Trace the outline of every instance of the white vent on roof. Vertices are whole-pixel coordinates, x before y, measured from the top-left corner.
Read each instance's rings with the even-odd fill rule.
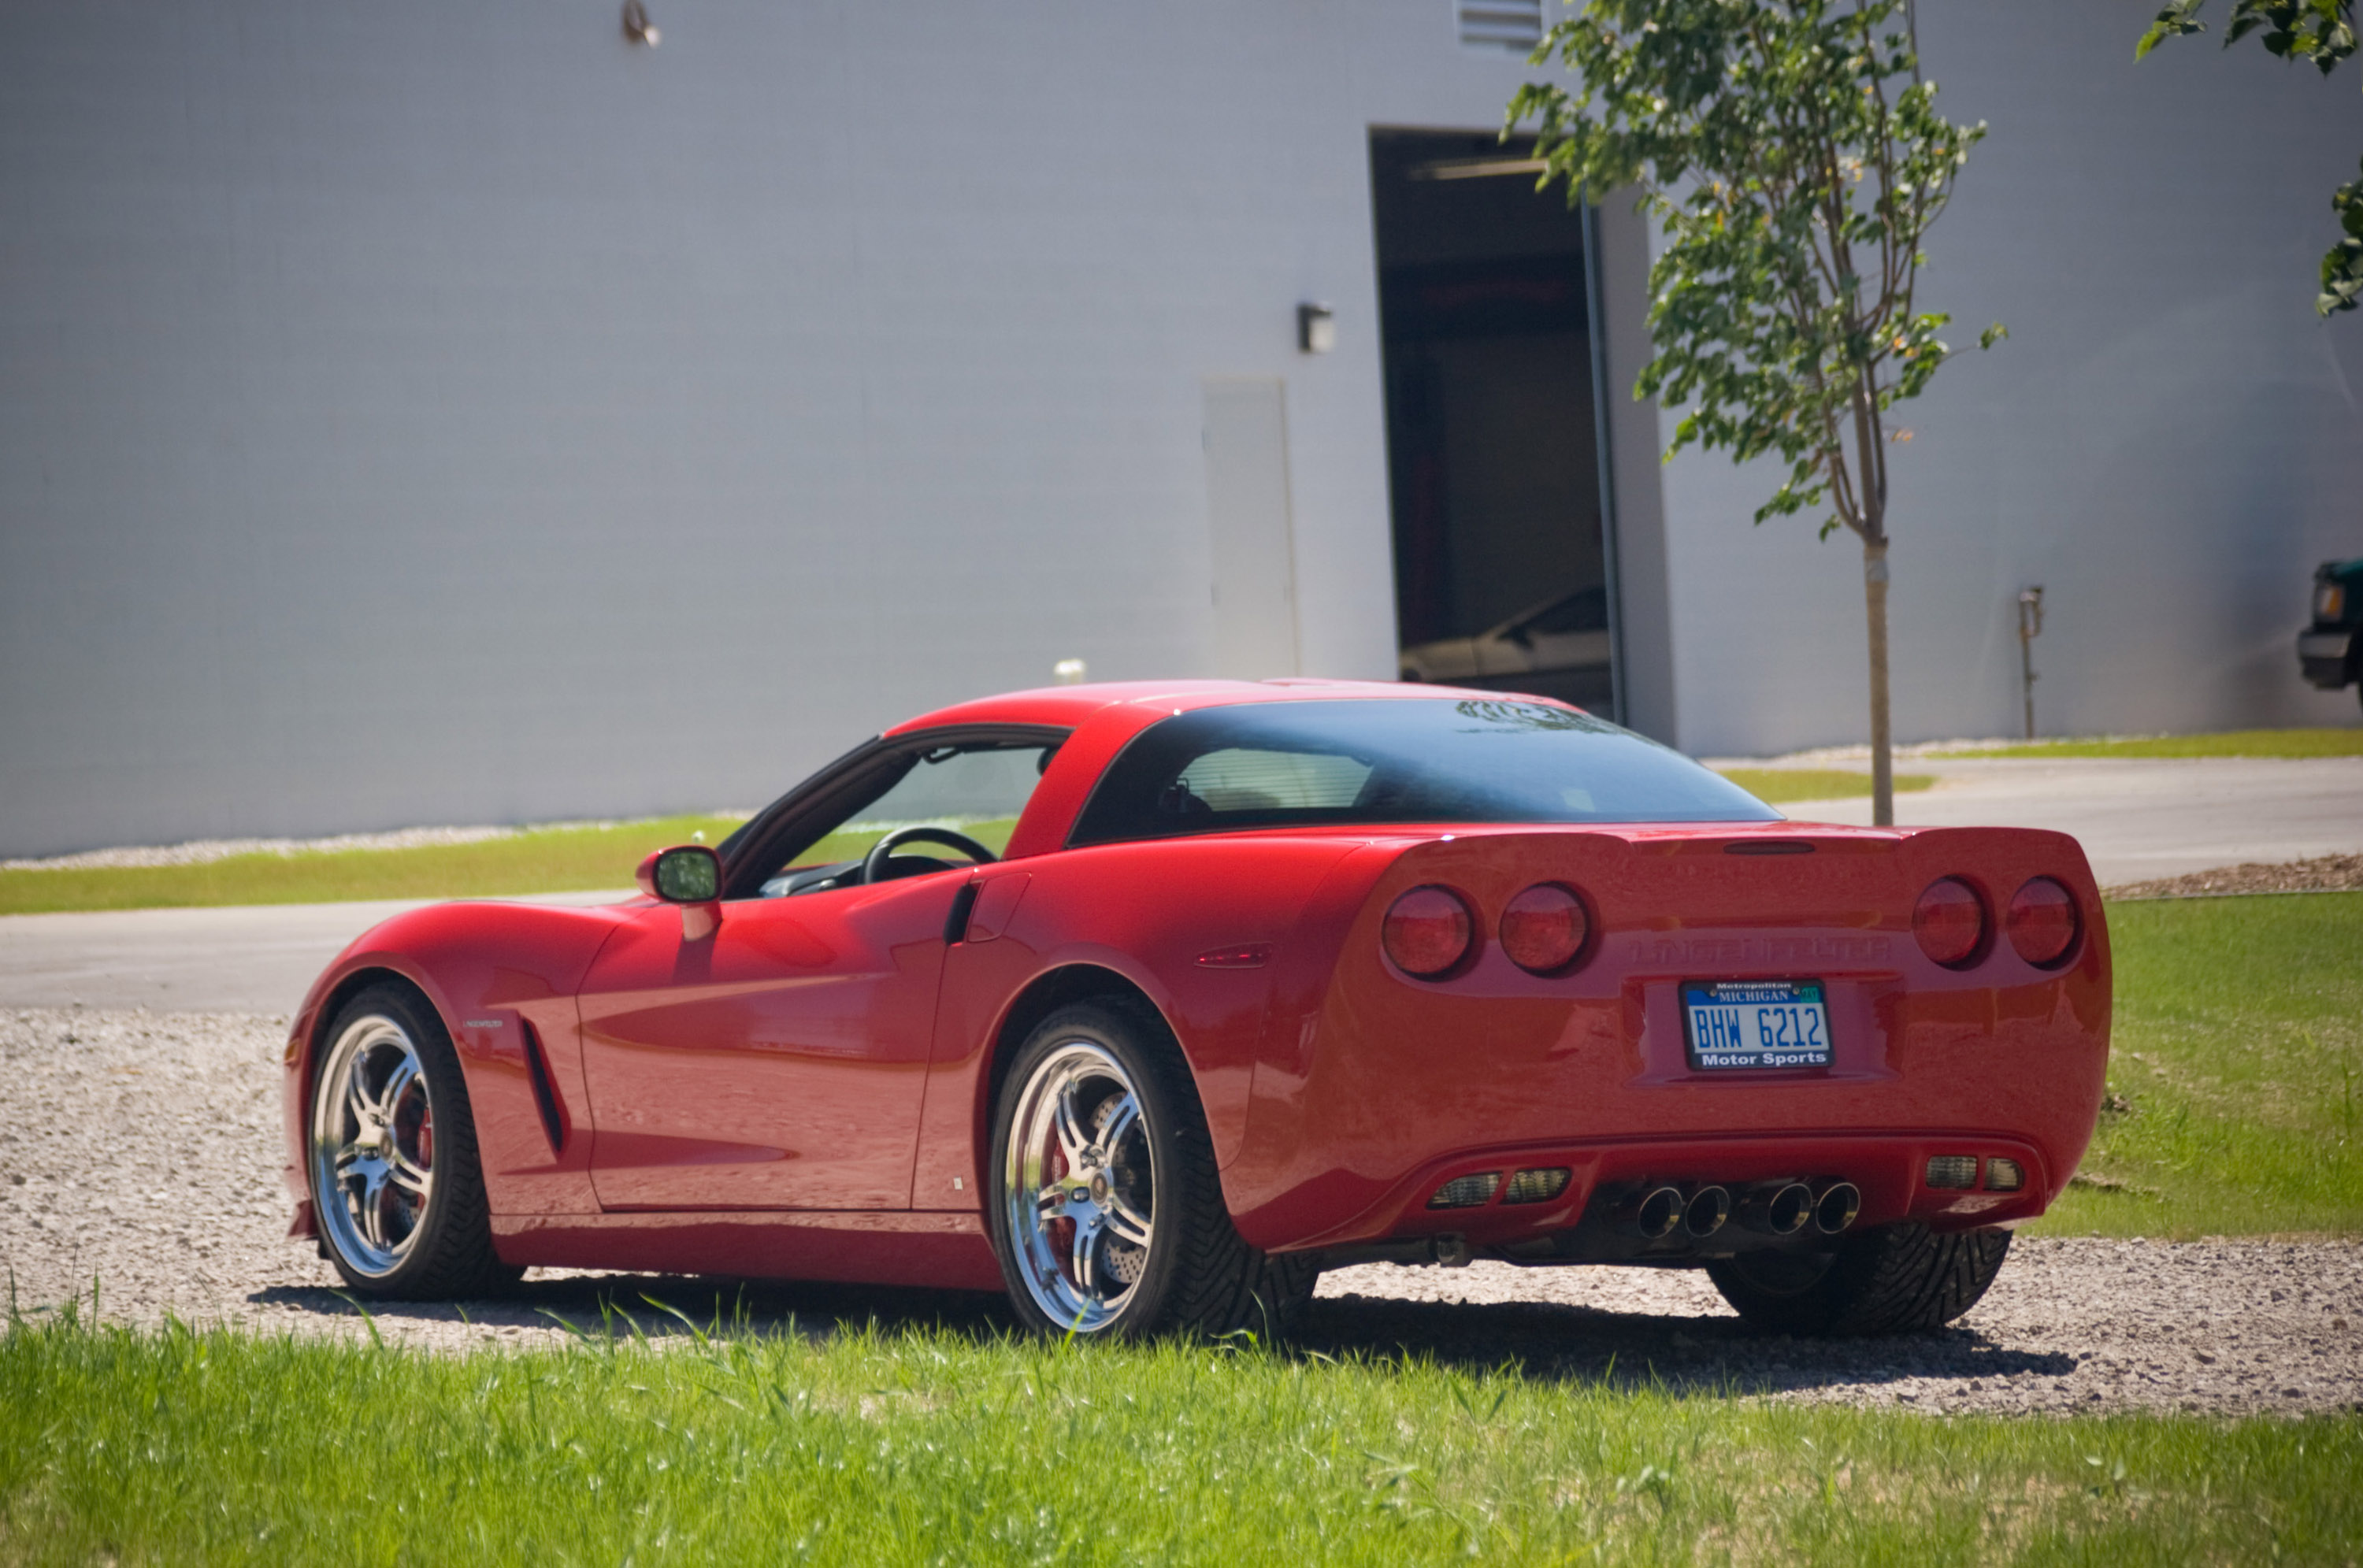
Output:
[[[1545,0],[1456,0],[1455,7],[1460,43],[1465,47],[1506,49],[1523,54],[1534,50],[1545,31]]]

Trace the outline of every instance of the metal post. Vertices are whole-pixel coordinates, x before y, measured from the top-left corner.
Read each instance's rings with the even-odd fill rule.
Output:
[[[2042,631],[2042,602],[2044,591],[2041,585],[2033,585],[2021,591],[2017,597],[2018,630],[2022,646],[2022,677],[2025,738],[2031,741],[2036,738],[2036,729],[2033,688],[2037,676],[2032,666],[2032,642]]]
[[[1634,721],[1629,708],[1618,516],[1613,455],[1612,402],[1607,366],[1608,351],[1601,267],[1598,209],[1587,200],[1580,208],[1592,397],[1593,436],[1598,480],[1606,610],[1610,646],[1611,721],[1628,727]]]

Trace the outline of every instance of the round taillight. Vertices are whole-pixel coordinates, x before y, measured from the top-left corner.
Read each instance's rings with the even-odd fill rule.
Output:
[[[2069,951],[2079,934],[2080,918],[2073,898],[2062,885],[2046,876],[2030,879],[2012,897],[2003,923],[2013,948],[2026,963],[2046,967],[2060,961]]]
[[[1522,968],[1538,974],[1559,970],[1572,963],[1583,947],[1588,933],[1588,919],[1581,901],[1572,890],[1555,882],[1533,885],[1516,895],[1505,906],[1498,927],[1503,951]]]
[[[1958,878],[1945,878],[1930,885],[1918,900],[1913,913],[1913,931],[1923,952],[1935,962],[1948,966],[1959,966],[1976,959],[1986,937],[1986,911],[1982,901],[1972,888]]]
[[[1389,957],[1406,973],[1421,978],[1436,978],[1451,971],[1469,954],[1475,928],[1469,909],[1459,897],[1444,888],[1431,885],[1413,889],[1396,899],[1382,922],[1382,944]]]

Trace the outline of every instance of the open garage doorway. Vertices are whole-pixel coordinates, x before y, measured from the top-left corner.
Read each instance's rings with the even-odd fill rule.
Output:
[[[1403,678],[1546,694],[1616,715],[1614,545],[1604,519],[1596,402],[1598,381],[1583,215],[1570,211],[1559,190],[1537,193],[1529,151],[1486,133],[1373,129],[1370,146],[1381,318],[1398,624]]]

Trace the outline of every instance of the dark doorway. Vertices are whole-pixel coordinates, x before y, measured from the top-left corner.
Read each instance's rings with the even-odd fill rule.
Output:
[[[1370,140],[1384,367],[1398,622],[1404,678],[1551,695],[1607,714],[1614,710],[1612,564],[1605,536],[1594,408],[1595,373],[1583,223],[1558,190],[1537,193],[1528,150],[1491,134],[1374,129]]]

